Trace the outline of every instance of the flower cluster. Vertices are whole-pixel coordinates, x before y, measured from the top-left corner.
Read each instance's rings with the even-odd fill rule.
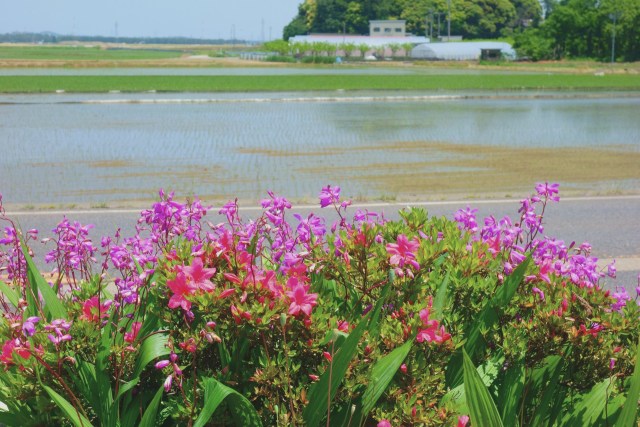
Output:
[[[600,268],[589,244],[575,245],[545,235],[544,214],[548,203],[559,201],[557,184],[538,184],[533,195],[521,201],[517,218],[477,218],[477,209],[467,206],[450,219],[429,217],[421,208],[404,210],[397,221],[388,221],[383,213],[357,209],[351,218],[339,187],[326,185],[319,193],[319,207],[330,210],[332,221],[316,213],[293,212],[290,201],[270,191],[256,214],[244,219],[237,199],[220,207],[221,223],[206,221],[210,209],[196,199],[182,203],[161,190],[158,202],[141,214],[130,237],[117,232],[92,243],[89,226],[63,219],[53,231],[55,247],[45,257],[58,273],[48,292],[46,280],[29,282],[39,273],[26,263],[21,241],[34,242],[38,233],[33,229],[23,237],[10,221],[0,241],[0,279],[3,283],[0,363],[16,382],[2,385],[16,396],[46,386],[64,396],[76,415],[88,416],[98,425],[121,413],[138,423],[146,409],[120,402],[157,402],[165,424],[194,424],[206,397],[219,385],[226,394],[247,397],[248,407],[266,425],[304,425],[317,390],[336,379],[341,387],[319,397],[332,419],[349,412],[368,425],[467,425],[473,421],[455,391],[460,385],[462,348],[483,372],[495,372],[500,365],[505,373],[484,378],[496,390],[513,366],[541,366],[553,357],[562,357],[562,396],[576,396],[605,380],[615,382],[610,401],[620,401],[631,373],[639,331],[640,276],[634,298],[622,287],[607,291],[603,280],[616,275],[615,264]],[[40,416],[44,391],[10,407],[48,424],[59,422],[69,411],[54,410]],[[118,407],[104,409],[99,397],[88,395],[91,381],[107,381]],[[543,392],[534,381],[525,380],[531,397],[522,401],[519,414],[526,425],[536,411],[525,405],[542,400]],[[354,405],[364,395],[377,397],[369,413]],[[394,365],[393,375],[373,377],[376,371]],[[228,412],[216,411],[219,424],[231,423]],[[573,401],[561,402],[568,411]],[[0,195],[0,218],[9,221],[3,214]]]

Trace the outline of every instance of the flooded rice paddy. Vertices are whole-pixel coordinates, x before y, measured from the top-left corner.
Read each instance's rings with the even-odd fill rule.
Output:
[[[8,204],[58,205],[84,203],[115,205],[153,198],[159,188],[172,189],[182,195],[197,194],[211,201],[235,197],[258,200],[270,189],[297,200],[314,200],[319,188],[327,183],[340,184],[346,194],[357,199],[402,199],[520,195],[540,180],[561,181],[567,192],[586,193],[637,192],[640,186],[640,94],[466,93],[329,93],[298,94],[208,94],[0,95],[0,191]]]

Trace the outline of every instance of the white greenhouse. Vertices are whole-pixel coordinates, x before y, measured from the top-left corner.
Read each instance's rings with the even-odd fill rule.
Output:
[[[510,44],[505,42],[479,41],[477,42],[456,42],[430,43],[420,44],[413,48],[411,52],[411,58],[415,59],[438,60],[476,60],[480,59],[482,50],[499,50],[504,57],[508,59],[516,59],[516,53]]]

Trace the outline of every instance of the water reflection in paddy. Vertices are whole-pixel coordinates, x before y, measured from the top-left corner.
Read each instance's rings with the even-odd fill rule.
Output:
[[[160,187],[194,194],[257,199],[269,188],[295,198],[313,197],[324,183],[340,183],[354,196],[378,197],[398,192],[389,180],[404,173],[465,175],[485,168],[474,162],[475,150],[447,149],[451,146],[488,147],[557,149],[563,147],[569,150],[622,148],[634,156],[640,154],[639,96],[553,99],[491,94],[498,97],[443,98],[444,93],[411,93],[412,100],[391,99],[399,93],[331,93],[302,94],[200,94],[16,95],[0,97],[0,191],[11,203],[65,203],[133,200],[152,197]],[[640,167],[636,176],[618,176],[616,185],[624,187],[638,186]],[[166,104],[127,104],[122,99],[155,101],[166,99],[174,102]],[[180,103],[179,99],[200,100],[204,103]],[[84,103],[90,101],[119,101],[111,104]],[[521,159],[526,170],[526,159]]]

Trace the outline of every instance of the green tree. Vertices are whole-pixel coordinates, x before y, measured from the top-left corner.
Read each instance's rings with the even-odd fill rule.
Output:
[[[363,58],[365,57],[367,52],[371,49],[369,45],[365,43],[363,43],[358,45],[358,49],[360,53],[360,54]]]
[[[276,52],[282,56],[289,55],[291,48],[290,44],[286,41],[282,40],[273,40],[263,44],[264,49],[270,52]]]
[[[495,38],[501,36],[510,23],[514,22],[516,15],[515,6],[508,0],[462,0],[461,7],[464,12],[464,20],[460,27],[460,33],[466,38]]]
[[[344,17],[344,25],[347,34],[367,34],[369,28],[368,19],[364,15],[362,4],[356,1],[350,1],[347,5]]]
[[[554,40],[545,35],[539,28],[530,28],[516,35],[515,37],[514,48],[520,58],[527,58],[533,61],[537,61],[556,58],[556,53],[554,49]]]
[[[355,43],[342,43],[339,45],[339,49],[343,51],[346,57],[346,58],[350,58],[353,54],[357,47]]]

